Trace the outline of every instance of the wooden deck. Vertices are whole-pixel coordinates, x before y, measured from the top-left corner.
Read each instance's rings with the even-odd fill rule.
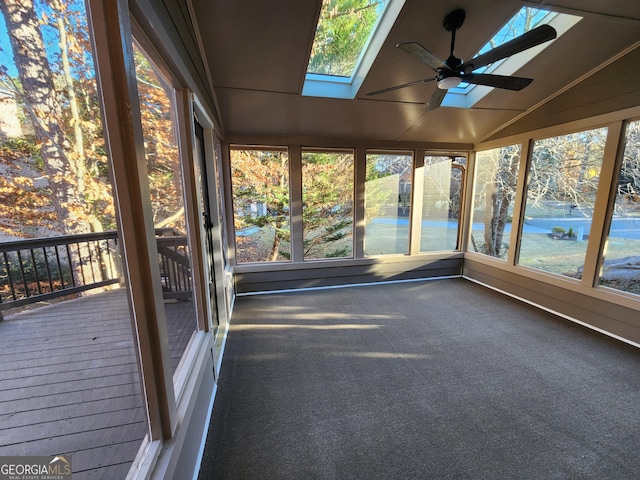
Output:
[[[147,430],[129,312],[124,288],[5,316],[5,320],[0,322],[0,455],[71,455],[74,479],[124,479]],[[167,324],[172,361],[174,371],[195,328],[195,318],[191,301],[166,304]]]

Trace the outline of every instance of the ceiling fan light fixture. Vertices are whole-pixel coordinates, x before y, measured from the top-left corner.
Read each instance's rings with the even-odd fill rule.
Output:
[[[437,81],[438,88],[445,90],[456,87],[462,82],[461,78],[453,76],[449,77],[446,77],[441,79]]]

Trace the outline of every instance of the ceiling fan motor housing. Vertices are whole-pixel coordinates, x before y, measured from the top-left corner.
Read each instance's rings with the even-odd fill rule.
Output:
[[[447,15],[443,21],[443,25],[446,30],[453,32],[461,27],[464,22],[465,18],[465,11],[462,9],[458,9],[451,12]]]

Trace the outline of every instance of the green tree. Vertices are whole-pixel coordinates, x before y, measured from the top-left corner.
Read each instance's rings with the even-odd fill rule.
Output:
[[[324,258],[345,257],[352,254],[352,242],[347,241],[352,237],[353,215],[353,153],[321,152],[304,152],[303,157],[303,213],[304,235],[304,258]]]
[[[366,43],[370,33],[380,13],[385,0],[324,0],[317,28],[309,64],[308,71],[319,74],[342,76],[350,76]]]
[[[247,237],[236,237],[236,255],[239,262],[274,261],[290,258],[290,252],[282,248],[284,242],[290,241],[289,219],[289,191],[288,158],[286,152],[271,150],[231,150],[232,179],[236,232],[248,227],[255,226],[261,230],[260,240],[262,240],[262,234],[271,236],[264,241],[269,251],[263,251],[263,245]]]

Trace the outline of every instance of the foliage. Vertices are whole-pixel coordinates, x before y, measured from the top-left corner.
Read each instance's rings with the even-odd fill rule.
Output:
[[[236,233],[252,225],[266,232],[272,232],[269,251],[263,251],[260,247],[255,245],[246,237],[237,236],[237,258],[238,262],[275,261],[289,258],[290,253],[280,248],[284,242],[289,242],[289,199],[288,158],[286,152],[275,150],[247,150],[231,150],[231,160],[234,215]]]
[[[557,137],[553,137],[535,141],[528,178],[527,201],[527,207],[543,207],[554,202],[559,202],[577,206],[592,205],[595,200],[607,129],[603,128]]]
[[[30,46],[21,50],[21,55],[1,52],[0,87],[8,94],[3,103],[17,107],[19,120],[17,127],[24,135],[6,139],[0,150],[0,164],[6,165],[1,183],[0,231],[13,236],[24,237],[49,232],[72,233],[92,230],[115,229],[116,223],[105,143],[84,3],[78,0],[25,0],[20,3],[21,23],[7,22],[7,29],[13,44]],[[172,90],[141,52],[136,50],[136,59],[145,145],[148,164],[152,208],[157,227],[170,226],[184,231],[184,222],[181,181],[172,114]],[[37,95],[29,70],[31,64],[41,67]],[[7,0],[0,6],[5,17],[17,8],[15,0]],[[8,211],[9,204],[20,206]],[[35,171],[39,180],[34,185]]]
[[[350,77],[357,63],[360,53],[364,48],[370,33],[380,13],[384,1],[364,0],[324,0],[322,7],[308,68],[308,72],[320,74]]]
[[[390,216],[397,217],[399,209],[407,215],[409,211],[413,163],[411,155],[379,154],[368,154],[366,164],[365,214],[365,224],[378,217]]]
[[[616,204],[616,213],[621,215],[636,214],[640,211],[640,121],[634,121],[627,125],[625,141],[625,147],[621,167],[619,172],[617,189],[618,197]]]
[[[9,138],[0,152],[1,162],[7,165],[3,192],[4,205],[11,200],[31,208],[18,209],[1,216],[0,230],[8,234],[21,237],[30,236],[34,226],[46,226],[49,230],[68,233],[115,227],[114,212],[97,97],[97,92],[83,2],[68,0],[21,2],[23,24],[7,22],[7,28],[13,44],[29,44],[19,56],[2,51],[2,68],[0,72],[0,85],[8,95],[4,102],[18,106],[20,128],[24,133],[22,137]],[[32,96],[28,62],[41,66],[39,96]],[[40,172],[37,188],[32,182],[20,182],[20,171],[26,168],[32,172]],[[6,18],[7,12],[14,8],[14,2],[3,2],[2,11]],[[62,133],[55,138],[51,125]],[[39,41],[45,50],[35,48]],[[38,39],[32,46],[29,42],[32,38]],[[37,18],[40,22],[32,23],[31,18]]]
[[[154,226],[158,228],[171,228],[182,233],[186,232],[182,183],[179,154],[175,133],[174,116],[174,100],[172,88],[163,75],[143,52],[134,43],[134,57],[144,141]]]
[[[20,139],[10,139],[0,143],[0,169],[3,173],[0,177],[0,231],[7,235],[17,237],[25,237],[32,236],[38,231],[38,227],[47,227],[54,230],[57,225],[57,221],[50,191],[46,183],[38,180],[42,175],[42,167],[38,150],[32,137]]]
[[[303,171],[302,175],[303,191],[304,259],[346,257],[352,255],[352,250],[353,222],[353,153],[323,152],[304,152],[303,157]]]

